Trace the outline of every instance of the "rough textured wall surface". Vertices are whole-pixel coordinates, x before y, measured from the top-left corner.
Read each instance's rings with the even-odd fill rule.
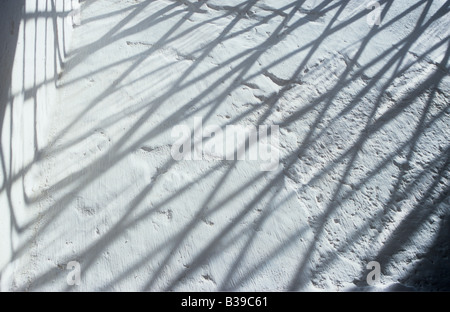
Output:
[[[85,0],[81,10],[81,25],[75,28],[63,75],[57,81],[56,103],[49,116],[48,146],[29,172],[34,183],[24,185],[28,203],[27,220],[19,220],[19,229],[30,232],[2,280],[5,290],[170,290],[205,291],[216,290],[257,291],[306,290],[321,291],[406,289],[437,290],[450,289],[449,240],[450,197],[449,24],[449,1],[439,0],[380,1],[366,9],[361,0],[340,1],[314,0],[181,0]],[[222,159],[216,150],[203,149],[199,160],[172,158],[179,124],[194,132],[210,127],[278,125],[279,142],[270,146],[279,152],[279,166],[274,171],[261,171],[262,158],[255,161]],[[374,261],[380,265],[380,279],[368,280]],[[208,140],[200,135],[200,141],[206,148]],[[189,133],[185,140],[199,138]]]

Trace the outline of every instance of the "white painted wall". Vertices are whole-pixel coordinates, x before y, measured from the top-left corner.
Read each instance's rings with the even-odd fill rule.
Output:
[[[36,208],[26,200],[33,187],[33,165],[40,156],[40,152],[46,147],[49,128],[48,120],[50,103],[55,100],[56,81],[62,70],[67,53],[73,23],[76,22],[74,16],[70,13],[79,0],[3,0],[0,12],[1,27],[0,34],[0,66],[1,70],[0,99],[0,128],[1,132],[0,151],[0,288],[1,291],[1,276],[5,274],[6,268],[23,246],[24,238],[32,233],[32,219],[35,214],[29,211]]]

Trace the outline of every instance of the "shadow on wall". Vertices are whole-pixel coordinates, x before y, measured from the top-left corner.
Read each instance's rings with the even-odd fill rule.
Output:
[[[19,29],[23,14],[24,4],[24,0],[13,0],[9,1],[2,1],[0,15],[0,77],[1,81],[0,88],[0,160],[1,164],[0,177],[1,181],[0,204],[0,267],[1,270],[12,255],[11,236],[11,226],[14,222],[12,212],[7,210],[11,205],[11,184],[9,180],[12,174],[11,160],[13,156],[11,136],[11,114],[7,114],[7,107],[9,113],[11,108],[11,85],[13,65],[18,41]]]
[[[0,23],[0,150],[0,271],[11,260],[14,247],[20,244],[20,237],[28,227],[22,225],[26,221],[27,191],[25,173],[29,171],[40,156],[41,149],[46,143],[48,105],[53,99],[56,88],[56,78],[62,67],[66,52],[67,36],[70,25],[65,22],[71,7],[71,0],[45,0],[41,1],[4,0],[1,2]]]
[[[242,1],[234,6],[206,6],[207,2],[173,1],[157,7],[136,24],[128,25],[143,9],[159,1],[142,1],[117,11],[90,17],[85,23],[93,23],[109,16],[120,16],[100,39],[76,48],[68,65],[75,69],[92,54],[122,40],[125,48],[139,48],[143,51],[63,82],[66,86],[85,79],[94,84],[93,75],[107,73],[119,63],[126,65],[114,72],[114,82],[106,87],[63,130],[74,128],[80,120],[101,105],[102,101],[128,87],[144,98],[140,103],[99,120],[94,129],[110,129],[131,115],[138,116],[130,127],[120,132],[107,146],[107,152],[78,168],[80,159],[64,160],[54,166],[56,174],[62,174],[47,187],[55,194],[64,194],[52,201],[44,221],[40,222],[38,235],[59,238],[43,248],[59,252],[53,243],[63,245],[57,261],[72,260],[72,248],[66,252],[63,238],[92,232],[99,235],[90,241],[85,237],[77,255],[88,278],[93,275],[87,287],[109,290],[131,281],[141,282],[136,288],[144,290],[178,290],[187,280],[199,278],[215,284],[217,290],[235,290],[244,285],[259,284],[258,278],[268,265],[280,261],[279,273],[287,276],[280,288],[298,291],[311,283],[317,287],[325,287],[332,271],[349,262],[364,263],[375,260],[383,264],[383,273],[387,276],[404,269],[396,257],[415,244],[431,223],[440,221],[439,232],[428,246],[429,253],[402,257],[421,269],[415,280],[414,271],[404,274],[403,284],[421,289],[450,290],[448,268],[449,142],[437,142],[428,156],[422,148],[439,131],[448,132],[448,96],[441,90],[443,78],[448,77],[449,37],[442,38],[418,53],[409,52],[438,21],[449,16],[448,2],[433,10],[431,0],[416,0],[401,10],[391,10],[393,1],[380,1],[382,18],[390,13],[390,20],[378,27],[370,28],[362,39],[354,44],[354,52],[347,55],[331,53],[318,60],[316,56],[336,34],[367,16],[366,11],[341,19],[348,1],[316,1],[313,8],[303,9],[304,1],[292,1],[277,10],[257,7],[259,1]],[[184,171],[170,157],[157,165],[153,178],[139,189],[133,181],[102,202],[90,205],[77,203],[87,188],[99,193],[97,185],[109,185],[108,176],[124,160],[143,150],[152,156],[165,147],[148,148],[158,136],[171,131],[173,126],[197,115],[203,115],[205,123],[216,116],[232,95],[249,89],[257,90],[256,77],[272,81],[277,88],[275,96],[258,96],[259,102],[236,108],[226,124],[249,123],[256,126],[273,122],[292,133],[300,126],[296,147],[286,149],[281,159],[282,170],[276,174],[262,173],[236,178],[237,162],[220,163],[208,167],[170,192],[160,188],[170,170]],[[159,72],[169,72],[172,63],[148,68],[142,65],[161,50],[171,52],[173,43],[190,41],[197,28],[205,27],[216,20],[226,21],[214,37],[189,55],[177,54],[177,61],[188,65],[177,73],[176,79],[155,95],[144,95],[148,85],[138,83],[149,76],[158,81]],[[255,47],[229,54],[220,48],[239,36],[246,36],[273,19],[279,21]],[[382,52],[368,59],[364,56],[372,42],[391,32],[391,28],[411,13],[414,17],[410,27]],[[140,237],[139,226],[153,227],[155,218],[162,215],[172,220],[181,214],[188,221],[176,228],[163,224],[172,235],[168,241],[155,241],[151,235]],[[266,58],[266,54],[292,36],[298,35],[316,21],[320,30],[313,39],[278,57]],[[84,148],[93,142],[93,134],[83,128],[68,142],[48,152],[54,157],[81,144]],[[38,273],[34,280],[36,287],[50,285],[62,275],[59,264]],[[120,255],[132,244],[118,246],[132,235],[138,236],[129,262],[113,265],[112,249]],[[82,228],[63,226],[55,229],[51,227],[57,218],[67,219],[81,206],[86,215],[80,217]],[[268,224],[280,227],[284,236],[262,251],[253,246],[264,246],[270,237],[260,230]],[[226,257],[231,258],[224,275],[217,278],[202,271],[212,263]],[[281,63],[302,55],[289,77],[278,77],[274,73]],[[102,228],[85,228],[96,212],[96,207],[103,207],[106,222]],[[201,248],[192,252],[191,243],[205,223],[212,235],[201,238]],[[144,31],[160,35],[155,42],[132,41],[129,37]],[[228,220],[207,221],[217,215],[226,214],[228,205],[236,200],[236,215]],[[358,286],[365,281],[365,268],[358,267],[350,280],[344,281]],[[210,64],[207,57],[218,49],[224,54],[220,64]],[[195,203],[183,200],[196,187],[204,187]],[[109,266],[115,274],[99,281],[95,272]],[[194,85],[200,89],[196,96],[174,98]],[[406,91],[395,93],[390,86],[412,81]],[[177,21],[160,33],[159,24],[177,16]],[[277,198],[288,186],[296,189],[291,198]],[[327,72],[327,62],[336,62],[343,71]],[[298,217],[290,228],[277,221],[289,222],[288,211]],[[428,57],[437,50],[444,51],[437,62],[429,62]],[[195,15],[208,13],[205,22],[191,23]],[[189,259],[182,263],[175,265],[172,260],[179,255]],[[246,261],[251,253],[261,256],[255,263]],[[287,107],[285,97],[298,100],[293,106]],[[252,20],[247,18],[259,10],[265,13]],[[311,97],[302,98],[303,94],[312,89],[316,91]],[[289,267],[282,267],[283,256],[291,261]],[[156,111],[164,117],[151,124]],[[309,233],[297,225],[306,220]],[[22,244],[13,257],[18,257],[27,244]],[[185,205],[178,209],[172,203],[178,200]],[[137,77],[132,75],[141,67],[146,69]],[[29,201],[36,202],[45,198],[44,194]],[[64,176],[71,164],[76,169]],[[326,23],[321,20],[326,14],[331,15]],[[238,186],[230,191],[230,183]],[[339,276],[332,283],[339,285]],[[354,129],[346,128],[351,121]],[[300,214],[302,208],[309,217]],[[437,260],[439,265],[428,265]]]

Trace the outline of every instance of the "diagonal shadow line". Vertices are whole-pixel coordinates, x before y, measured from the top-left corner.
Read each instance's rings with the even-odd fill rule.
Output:
[[[84,25],[97,21],[104,19],[110,18],[114,16],[119,15],[123,13],[137,9],[141,10],[141,8],[143,5],[142,3],[138,3],[136,4],[131,4],[128,6],[115,11],[106,13],[104,14],[100,14],[94,17],[86,18],[83,19],[83,23]]]
[[[147,282],[143,288],[143,290],[149,290],[159,277],[163,270],[166,263],[170,260],[171,256],[175,251],[181,244],[185,237],[194,229],[196,224],[200,222],[201,216],[205,214],[208,204],[214,197],[218,193],[220,188],[226,181],[231,172],[232,168],[235,167],[237,161],[235,160],[228,170],[218,182],[215,188],[208,196],[204,201],[202,208],[198,210],[198,211],[189,223],[185,226],[183,231],[180,231],[178,235],[175,236],[173,245],[174,245],[168,255],[164,258],[163,263],[159,268],[153,275],[151,279]]]
[[[439,173],[439,178],[435,179],[425,192],[421,199],[416,206],[402,221],[393,232],[389,241],[385,243],[383,247],[375,258],[375,261],[382,263],[385,268],[392,260],[392,255],[401,250],[402,246],[408,241],[413,234],[410,225],[417,226],[412,229],[418,229],[423,222],[431,216],[437,203],[441,202],[449,196],[450,192],[450,187],[447,186],[444,192],[441,193],[439,197],[434,199],[432,203],[428,202],[430,198],[433,198],[433,193],[444,177],[443,173],[449,170],[450,166],[450,159],[448,156],[443,166],[443,170]],[[405,235],[406,232],[410,235]]]
[[[283,122],[281,125],[285,126],[295,121],[298,117],[302,115],[307,111],[311,109],[320,101],[324,99],[328,98],[329,94],[327,93],[319,98],[310,105],[309,105],[297,113],[293,115]],[[394,65],[397,60],[395,59],[400,57],[404,51],[398,51],[390,61],[384,65],[382,69],[379,71],[378,75],[387,71],[393,65]],[[361,91],[354,98],[353,103],[357,103],[359,98],[360,98],[365,94],[370,91],[370,89],[376,85],[377,80],[371,80],[371,82]],[[431,48],[430,51],[435,49],[439,47],[445,43],[445,39]],[[349,111],[354,105],[350,105],[343,113]],[[400,72],[400,74],[413,65],[414,64],[409,64],[411,65],[405,67],[403,71]],[[363,74],[362,68],[357,75]],[[350,79],[344,82],[347,83],[352,81]],[[424,59],[426,55],[425,54],[421,57]],[[422,32],[425,29],[421,29]],[[427,25],[428,27],[431,23]],[[338,89],[338,86],[335,87]]]
[[[224,15],[209,19],[201,23],[192,26],[188,28],[179,34],[171,37],[171,38],[165,41],[165,44],[168,44],[176,40],[181,38],[185,35],[188,34],[204,25],[206,25],[214,21],[227,16],[231,14],[224,14]],[[168,18],[158,18],[154,19],[153,16],[157,16],[159,14],[155,14],[147,18],[139,24],[139,25],[152,21],[147,26],[147,27],[151,26],[159,21],[163,21]],[[127,31],[120,35],[120,37],[109,40],[112,42],[130,35],[134,33],[137,33],[140,27],[136,27],[136,31],[127,30]],[[114,63],[99,70],[101,71],[113,66],[118,65],[122,63],[128,61],[126,60]],[[66,85],[72,83],[78,80],[84,78],[82,77],[69,81],[62,85]],[[231,38],[233,35],[228,35],[230,36],[223,38],[226,39]],[[135,57],[129,58],[131,59],[139,57],[141,55],[136,55]],[[140,54],[147,54],[149,51],[145,51]],[[248,30],[251,28],[249,26]],[[98,71],[94,71],[94,73]],[[195,53],[196,51],[192,52]]]
[[[273,186],[273,183],[268,183],[260,193],[261,196],[255,196],[249,204],[234,218],[232,223],[230,223],[208,243],[192,262],[191,262],[187,271],[180,274],[177,277],[173,278],[173,282],[165,289],[168,290],[175,286],[176,281],[180,280],[184,276],[191,272],[193,272],[199,268],[202,263],[203,259],[207,256],[211,249],[215,249],[224,236],[225,233],[230,233],[232,229],[236,227],[239,223],[253,208],[257,203],[261,201],[264,197],[268,195],[270,190]],[[220,203],[216,205],[216,207],[211,209],[211,213],[217,209],[220,209],[220,206],[224,204],[232,198],[244,190],[240,189],[237,193],[231,195]],[[150,283],[143,289],[148,290],[152,284]],[[282,176],[278,175],[276,178],[277,180],[282,179]],[[152,282],[154,278],[153,276]]]

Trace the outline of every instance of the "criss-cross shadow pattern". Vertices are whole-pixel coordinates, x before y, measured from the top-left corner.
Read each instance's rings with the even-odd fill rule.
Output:
[[[399,285],[418,290],[450,290],[449,238],[450,118],[449,98],[449,1],[413,0],[405,2],[385,0],[368,9],[358,1],[268,1],[246,0],[209,1],[87,0],[82,5],[82,25],[75,30],[64,71],[57,82],[59,102],[51,121],[50,143],[39,150],[32,168],[26,168],[10,181],[34,173],[41,183],[25,196],[29,204],[40,208],[29,211],[34,217],[22,227],[31,236],[13,252],[17,270],[28,266],[25,276],[16,277],[13,288],[21,290],[148,290],[152,291],[215,290],[297,291],[302,290],[367,290],[367,263],[377,260],[381,266],[380,286]],[[261,171],[259,161],[224,160],[205,153],[202,160],[175,161],[171,155],[173,126],[184,123],[192,128],[194,117],[201,117],[204,125],[280,126],[280,164],[276,171]],[[66,263],[78,260],[82,274],[80,286],[66,285]]]

